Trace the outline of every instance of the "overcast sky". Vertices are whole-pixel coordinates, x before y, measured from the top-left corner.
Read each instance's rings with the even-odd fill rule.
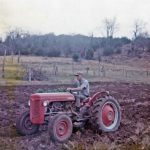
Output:
[[[27,30],[34,33],[46,33],[53,32],[56,34],[82,34],[89,35],[93,32],[97,36],[102,33],[100,28],[103,20],[106,18],[111,18],[116,17],[116,19],[119,24],[119,29],[116,35],[119,36],[127,36],[131,37],[131,33],[134,20],[140,19],[147,23],[147,29],[150,29],[150,0],[0,0],[0,36],[4,35],[4,33],[11,29],[16,28],[22,28],[23,30]]]

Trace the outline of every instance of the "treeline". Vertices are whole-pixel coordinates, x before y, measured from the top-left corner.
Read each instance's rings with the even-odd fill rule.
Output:
[[[109,37],[103,38],[105,37],[96,37],[90,36],[76,35],[59,35],[57,36],[52,33],[43,35],[32,35],[28,33],[20,32],[16,31],[12,31],[7,34],[6,38],[2,43],[2,40],[0,40],[0,55],[4,55],[4,51],[6,50],[8,54],[6,55],[14,53],[12,54],[30,55],[43,56],[54,57],[58,57],[62,56],[67,57],[73,57],[76,61],[80,58],[90,59],[94,59],[98,58],[103,55],[106,56],[121,53],[126,50],[127,54],[129,55],[135,53],[135,54],[140,51],[150,51],[150,39],[149,37],[139,36],[137,37],[133,40],[131,40],[126,37],[117,38]]]

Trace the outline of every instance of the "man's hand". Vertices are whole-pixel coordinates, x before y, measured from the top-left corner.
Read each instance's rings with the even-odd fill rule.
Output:
[[[67,88],[67,91],[72,92],[70,91],[74,92],[77,92],[82,90],[82,88],[80,87],[76,87],[78,88]]]
[[[67,88],[67,91],[71,92],[72,88]]]

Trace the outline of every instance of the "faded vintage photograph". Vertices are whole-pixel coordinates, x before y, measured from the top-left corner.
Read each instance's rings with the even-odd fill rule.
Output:
[[[150,150],[150,0],[0,0],[0,150]]]

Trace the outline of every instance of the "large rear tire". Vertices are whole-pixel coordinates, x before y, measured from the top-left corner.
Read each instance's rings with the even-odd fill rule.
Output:
[[[92,109],[92,120],[94,127],[96,127],[99,131],[110,132],[115,131],[119,128],[121,119],[121,115],[120,106],[117,100],[112,97],[109,97],[105,98],[101,98],[94,103]]]
[[[30,116],[29,111],[27,111],[23,113],[17,118],[16,123],[16,128],[18,133],[22,135],[31,135],[37,132],[38,132],[39,126],[40,125],[33,124],[30,120]]]
[[[58,114],[54,116],[55,117],[50,118],[49,125],[48,124],[48,129],[50,137],[50,139],[54,142],[62,143],[67,141],[70,137],[72,133],[73,129],[73,126],[72,121],[70,117],[64,114]]]

